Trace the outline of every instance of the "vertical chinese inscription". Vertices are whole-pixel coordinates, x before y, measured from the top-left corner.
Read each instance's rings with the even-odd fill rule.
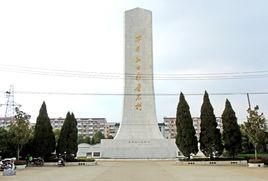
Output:
[[[134,106],[136,110],[141,111],[142,109],[142,103],[141,90],[142,92],[141,80],[142,76],[141,75],[141,58],[140,54],[141,46],[142,36],[140,35],[136,35],[135,38],[135,53],[136,51],[135,58],[135,63],[136,73],[135,75],[136,85],[134,90],[136,94],[135,97],[135,104]]]

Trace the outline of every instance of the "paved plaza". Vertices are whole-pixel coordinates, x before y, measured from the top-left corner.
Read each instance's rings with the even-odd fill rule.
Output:
[[[174,181],[172,180],[181,181],[229,181],[268,181],[268,168],[250,168],[243,166],[177,166],[174,161],[117,161],[110,162],[99,161],[97,166],[84,166],[62,167],[32,167],[17,171],[17,175],[9,177],[0,176],[1,181],[7,180],[22,181],[57,181],[61,180],[68,181],[92,181],[90,180],[99,181],[151,181]]]

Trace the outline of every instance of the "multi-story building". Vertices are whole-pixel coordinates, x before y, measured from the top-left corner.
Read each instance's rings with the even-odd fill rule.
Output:
[[[14,121],[14,117],[0,117],[0,127],[4,127],[5,128],[9,126],[9,124],[10,126],[13,121]]]
[[[165,136],[165,124],[163,123],[158,123],[158,125],[159,129],[163,136]]]
[[[175,138],[177,133],[176,126],[176,118],[172,117],[164,117],[164,121],[165,127],[164,137],[168,139]]]
[[[112,122],[108,122],[105,127],[105,132],[104,136],[107,138],[109,138],[111,136],[114,138],[119,128],[120,124],[121,123]]]
[[[175,138],[177,133],[176,126],[176,118],[174,117],[164,117],[164,124],[166,125],[165,130],[165,135],[163,135],[167,138]],[[201,121],[202,120],[198,117],[193,117],[193,125],[195,129],[196,133],[196,135],[199,141],[199,137],[201,130],[201,125],[200,127]],[[221,117],[216,117],[217,124],[217,128],[222,132],[222,121]]]
[[[105,135],[105,131],[107,123],[106,118],[76,118],[77,122],[78,135],[93,137],[94,134],[99,131],[103,134]],[[61,128],[63,125],[65,118],[51,118],[50,121],[53,128],[54,129],[61,129]]]
[[[199,136],[201,132],[201,125],[200,127],[201,123],[201,119],[198,117],[194,117],[192,118],[193,120],[193,125],[195,129],[196,133],[196,135],[199,141]],[[221,117],[216,117],[217,127],[219,129],[220,129],[221,134],[223,130],[222,124],[222,120]]]
[[[105,135],[104,133],[105,137],[108,137],[109,135],[113,137],[115,137],[116,133],[117,133],[120,126],[120,123],[112,122],[108,122],[106,128]],[[158,123],[158,126],[160,131],[163,135],[164,137],[165,135],[165,124],[163,123]]]

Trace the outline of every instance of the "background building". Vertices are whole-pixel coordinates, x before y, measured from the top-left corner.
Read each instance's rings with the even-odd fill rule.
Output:
[[[14,117],[0,117],[0,127],[6,127],[10,125],[12,125],[10,124],[14,121]]]
[[[99,131],[103,134],[108,137],[107,132],[111,133],[109,132],[111,131],[107,131],[107,123],[106,118],[76,118],[77,122],[78,135],[84,136],[88,136],[92,138],[95,133]],[[53,128],[54,129],[61,129],[61,128],[63,125],[65,118],[51,118],[50,121]]]
[[[176,118],[172,117],[164,117],[165,130],[164,134],[163,134],[165,138],[170,139],[175,138],[177,133],[176,126]]]
[[[107,139],[110,135],[111,136],[114,138],[119,128],[120,124],[121,123],[112,122],[108,122],[105,127],[105,131],[104,135]]]
[[[164,136],[169,139],[171,138],[175,138],[177,133],[176,126],[176,117],[164,117],[165,131]],[[201,125],[201,119],[198,117],[193,117],[193,125],[195,129],[196,133],[196,135],[199,141],[199,137],[201,130],[200,123]],[[217,124],[217,128],[220,129],[221,133],[223,130],[222,125],[222,121],[221,117],[216,117]]]

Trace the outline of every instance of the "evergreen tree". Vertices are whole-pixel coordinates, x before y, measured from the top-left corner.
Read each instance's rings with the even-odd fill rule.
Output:
[[[180,99],[177,107],[176,124],[177,130],[176,143],[178,148],[186,158],[187,156],[189,160],[192,153],[195,154],[198,152],[198,144],[195,130],[193,126],[193,121],[190,113],[188,104],[185,99],[183,93],[180,93]]]
[[[77,122],[73,113],[68,112],[65,119],[63,126],[62,126],[58,142],[57,147],[57,154],[62,154],[73,155],[75,156],[77,152],[78,148],[78,142],[77,144],[78,138],[78,133],[77,126]]]
[[[68,136],[69,125],[70,119],[70,112],[68,112],[66,116],[62,127],[60,131],[60,135],[59,136],[56,150],[57,154],[64,154],[62,153],[66,152],[67,148]]]
[[[10,139],[11,138],[8,131],[3,127],[0,127],[0,155],[2,156],[6,155],[5,154],[8,150],[8,144],[11,142]]]
[[[200,148],[206,157],[214,158],[212,157],[216,156],[220,156],[222,147],[221,139],[221,135],[219,131],[217,131],[217,125],[216,118],[214,114],[213,108],[210,102],[209,97],[207,92],[205,90],[205,93],[203,99],[203,103],[201,107],[201,117],[200,115],[201,121],[201,125],[200,142]]]
[[[78,136],[77,121],[73,113],[71,115],[71,120],[72,120],[70,128],[71,128],[69,134],[69,144],[68,148],[67,153],[72,154],[74,154],[76,157],[76,154],[78,150],[78,146],[77,139],[78,141]]]
[[[241,146],[242,141],[240,129],[239,125],[238,125],[236,116],[234,111],[232,108],[231,104],[228,99],[226,99],[225,108],[222,115],[223,132],[223,136],[224,146],[229,156],[233,157],[234,158],[237,154],[241,152],[242,147]]]
[[[217,157],[221,156],[223,152],[224,148],[224,146],[222,140],[222,136],[220,131],[221,130],[217,128],[215,132],[215,145],[214,156]]]
[[[34,135],[34,139],[35,153],[36,156],[40,156],[44,158],[46,158],[50,156],[55,150],[55,138],[50,121],[49,117],[48,116],[45,102],[43,102],[38,115],[35,127]]]

